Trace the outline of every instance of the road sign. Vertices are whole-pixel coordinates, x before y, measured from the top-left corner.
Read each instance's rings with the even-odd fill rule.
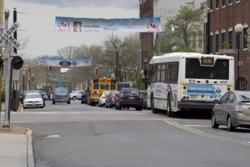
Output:
[[[112,72],[112,69],[104,69],[101,71],[106,72]]]
[[[58,84],[63,84],[63,79],[62,78],[58,78]]]
[[[7,39],[15,48],[18,48],[20,45],[12,35],[20,26],[21,25],[17,22],[16,22],[6,31],[0,24],[0,32],[2,35],[0,38],[0,46],[4,44]]]
[[[219,49],[219,53],[221,54],[230,53],[228,54],[233,54],[238,53],[237,49]]]
[[[112,72],[111,77],[115,77],[115,74],[113,73]]]

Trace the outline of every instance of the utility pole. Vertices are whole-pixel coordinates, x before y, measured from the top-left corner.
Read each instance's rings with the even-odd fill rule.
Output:
[[[10,51],[11,47],[10,46],[10,42],[7,40],[5,44],[5,48],[3,56],[4,58],[4,69],[5,87],[5,119],[3,124],[3,128],[9,128],[10,126],[10,91],[11,87],[10,82],[11,81],[10,74],[11,67],[10,58]],[[8,30],[8,21],[10,13],[10,11],[9,9],[5,9],[4,14],[5,12],[5,30]]]
[[[4,0],[0,0],[0,25],[3,25],[3,20],[4,6]],[[2,69],[0,69],[0,119],[1,117],[1,113],[2,107],[1,107],[2,105],[1,100],[2,102],[1,96],[2,98],[2,88],[1,90],[2,86]],[[2,46],[0,46],[0,54],[2,54],[3,53]],[[0,33],[0,38],[2,36]]]

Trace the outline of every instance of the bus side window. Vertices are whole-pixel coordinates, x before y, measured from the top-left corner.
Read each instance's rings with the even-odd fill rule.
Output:
[[[165,82],[165,64],[162,64],[161,73],[161,82]]]
[[[165,82],[168,83],[170,82],[170,70],[171,64],[170,63],[166,63],[165,68],[166,68],[165,77]]]
[[[172,62],[171,65],[170,80],[171,82],[169,83],[177,83],[178,79],[178,63],[176,62]]]
[[[161,77],[160,79],[161,75],[161,64],[157,64],[157,76],[156,81],[159,82],[161,81]]]

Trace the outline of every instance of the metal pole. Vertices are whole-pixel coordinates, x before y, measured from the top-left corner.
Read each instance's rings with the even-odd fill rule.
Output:
[[[118,81],[118,66],[119,58],[119,54],[117,50],[116,52],[116,73],[115,71],[116,75],[115,73],[116,81]]]
[[[237,71],[238,75],[237,73],[238,80],[237,78],[237,90],[241,89],[240,88],[239,81],[240,76],[239,78],[239,68],[240,64],[239,66],[240,60],[240,34],[242,33],[238,32],[237,35],[237,39],[238,47],[237,45],[238,53],[238,58],[237,69],[238,67]]]
[[[207,45],[206,52],[208,54],[210,54],[210,9],[208,9],[207,16],[206,31],[207,38],[206,36],[207,40],[207,44],[206,47]]]
[[[0,69],[0,121],[1,119],[1,115],[2,105],[2,101],[1,103],[2,99],[1,97],[2,95],[2,69]],[[4,0],[0,0],[0,24],[3,25],[3,20],[4,16],[3,18],[4,8]],[[2,46],[0,46],[0,54],[2,54]]]
[[[3,128],[9,128],[10,124],[10,90],[10,72],[11,68],[10,59],[10,44],[7,39],[7,41],[5,43],[5,48],[3,56],[4,56],[4,69],[5,87],[5,119],[3,124]],[[10,12],[9,9],[6,9],[5,12],[5,30],[8,30],[8,21]]]

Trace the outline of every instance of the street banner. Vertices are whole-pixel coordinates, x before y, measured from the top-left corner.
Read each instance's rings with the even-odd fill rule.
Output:
[[[80,18],[64,17],[60,17],[56,16],[55,25],[55,31],[59,31],[80,32],[161,32],[161,28],[160,19],[159,17],[149,18],[142,18],[118,19],[114,19],[92,18]]]
[[[91,58],[81,58],[69,59],[53,58],[49,58],[39,57],[38,62],[39,60],[38,64],[41,66],[45,66],[62,67],[79,67],[88,66],[92,66]]]

